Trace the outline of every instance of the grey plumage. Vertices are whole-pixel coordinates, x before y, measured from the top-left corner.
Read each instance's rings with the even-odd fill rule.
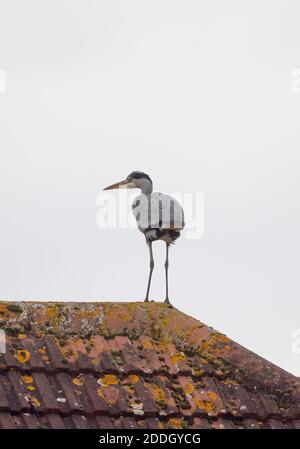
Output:
[[[180,232],[184,227],[184,215],[183,210],[177,200],[165,194],[155,192],[147,195],[143,194],[139,195],[135,200],[132,206],[133,213],[136,219],[140,231],[144,233],[146,238],[148,241],[163,240],[169,243],[174,243],[176,239],[180,236]]]

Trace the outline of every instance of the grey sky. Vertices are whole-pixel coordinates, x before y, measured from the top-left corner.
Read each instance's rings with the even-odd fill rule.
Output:
[[[170,251],[170,297],[178,308],[225,333],[235,340],[291,372],[300,375],[300,355],[292,352],[292,332],[300,327],[299,284],[300,253],[299,156],[299,127],[300,95],[292,92],[292,71],[300,66],[300,4],[297,0],[153,1],[16,1],[1,2],[0,29],[0,68],[6,72],[7,92],[0,95],[1,206],[0,211],[0,295],[2,299],[45,300],[139,300],[144,298],[148,271],[148,252],[142,235],[136,230],[99,230],[96,225],[96,199],[101,188],[125,177],[133,170],[143,170],[153,178],[155,190],[166,192],[205,192],[205,234],[201,240],[180,239]],[[151,297],[162,299],[164,292],[163,243],[155,244],[156,263]]]

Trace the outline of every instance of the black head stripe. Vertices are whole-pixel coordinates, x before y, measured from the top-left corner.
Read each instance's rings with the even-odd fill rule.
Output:
[[[144,178],[148,179],[152,184],[152,181],[150,177],[146,174],[142,172],[138,171],[133,171],[135,172],[130,173],[127,178],[128,179],[130,178],[135,179],[139,179]]]

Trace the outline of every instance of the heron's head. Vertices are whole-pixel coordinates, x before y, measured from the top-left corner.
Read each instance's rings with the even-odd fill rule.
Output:
[[[120,188],[136,188],[141,189],[141,190],[144,194],[148,194],[152,192],[153,188],[151,179],[150,178],[147,174],[137,171],[133,171],[135,172],[130,173],[125,180],[116,183],[104,188],[104,190],[108,190]]]

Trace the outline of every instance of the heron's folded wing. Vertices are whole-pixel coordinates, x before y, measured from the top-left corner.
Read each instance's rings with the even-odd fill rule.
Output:
[[[139,229],[159,228],[164,229],[183,229],[184,225],[184,215],[183,210],[177,200],[167,195],[159,193],[153,193],[150,195],[141,195],[137,197],[133,205],[133,212],[137,221]]]

